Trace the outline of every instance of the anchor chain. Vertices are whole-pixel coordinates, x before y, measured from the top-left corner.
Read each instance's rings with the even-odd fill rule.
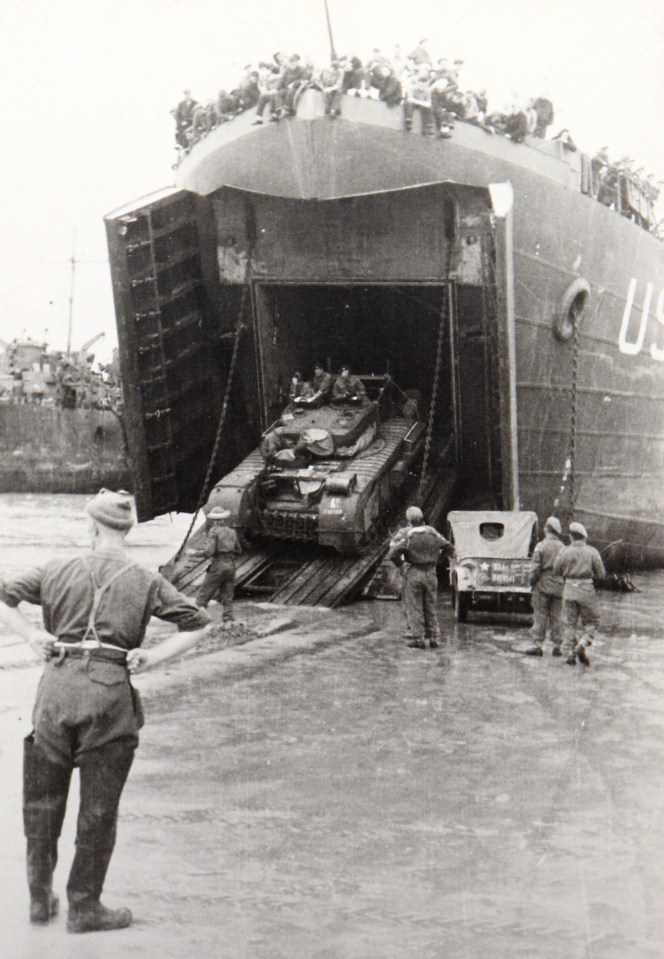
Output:
[[[418,491],[418,496],[421,500],[427,475],[433,430],[434,417],[439,389],[440,374],[443,352],[445,324],[445,311],[443,306],[440,312],[440,321],[438,333],[436,355],[431,400],[430,404],[427,431],[425,438],[425,442],[420,480]]]
[[[571,461],[569,480],[569,504],[570,520],[574,515],[576,496],[575,483],[576,461],[576,447],[578,400],[578,383],[579,349],[580,338],[578,317],[575,312],[573,316],[574,332],[573,337],[574,341],[573,350],[571,419],[570,426],[570,463]]]
[[[571,394],[570,427],[568,454],[565,461],[559,495],[554,502],[554,509],[559,508],[566,493],[568,502],[568,522],[572,520],[574,516],[576,499],[575,477],[576,471],[576,449],[578,406],[578,378],[580,343],[580,334],[578,317],[575,311],[570,314],[573,324],[573,344]]]

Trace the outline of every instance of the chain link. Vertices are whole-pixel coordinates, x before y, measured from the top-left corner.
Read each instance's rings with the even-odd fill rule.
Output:
[[[439,387],[443,350],[446,314],[445,309],[441,307],[437,344],[436,357],[427,431],[426,435],[420,481],[418,491],[418,495],[421,499],[427,474],[432,438],[434,417]]]
[[[575,486],[576,456],[577,420],[578,412],[578,378],[580,343],[580,333],[579,322],[576,312],[572,311],[570,315],[573,325],[573,340],[570,427],[569,444],[560,486],[559,494],[554,501],[554,510],[560,509],[566,496],[568,502],[567,513],[568,522],[573,519],[575,510],[576,492]]]
[[[576,312],[572,313],[574,331],[573,336],[572,394],[570,430],[570,456],[569,491],[569,506],[570,520],[574,516],[576,492],[575,487],[576,453],[577,418],[578,404],[578,376],[580,335],[578,318]]]

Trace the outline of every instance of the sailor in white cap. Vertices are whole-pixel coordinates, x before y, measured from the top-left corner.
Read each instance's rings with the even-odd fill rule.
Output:
[[[604,564],[598,551],[587,543],[588,534],[584,526],[578,522],[573,522],[569,525],[570,545],[563,548],[554,563],[554,573],[561,576],[564,582],[562,609],[562,619],[564,635],[564,644],[568,654],[566,662],[571,665],[575,665],[577,660],[584,665],[588,666],[590,662],[586,649],[591,645],[599,623],[599,607],[593,581],[606,575]],[[580,622],[582,629],[581,636],[577,644],[576,637],[577,626]]]
[[[388,558],[396,565],[401,567],[404,573],[403,600],[409,636],[408,647],[425,649],[428,641],[430,648],[435,648],[439,645],[440,633],[436,607],[437,593],[436,565],[442,549],[450,547],[449,541],[431,526],[426,524],[420,507],[412,506],[406,510],[407,526],[400,529],[390,543]]]
[[[549,627],[553,646],[552,655],[561,656],[562,635],[561,626],[561,612],[563,585],[562,578],[553,572],[554,563],[559,553],[564,547],[560,538],[562,530],[559,518],[550,515],[545,522],[543,539],[536,545],[532,559],[535,565],[530,581],[534,614],[532,633],[533,645],[526,650],[527,655],[542,656],[546,632]]]
[[[22,637],[45,662],[33,713],[33,730],[24,741],[23,790],[24,829],[27,840],[27,872],[30,895],[30,922],[45,926],[56,916],[60,902],[52,890],[53,871],[58,857],[58,845],[74,767],[80,771],[80,798],[76,834],[76,850],[67,885],[68,909],[67,931],[74,933],[119,929],[130,925],[133,916],[128,908],[109,909],[99,901],[115,841],[119,801],[134,757],[143,718],[138,692],[131,686],[130,676],[190,649],[208,633],[209,616],[165,579],[132,561],[125,550],[124,539],[135,522],[132,499],[128,493],[103,490],[85,505],[90,519],[91,549],[73,557],[48,560],[43,566],[0,580],[0,621]],[[140,648],[152,615],[177,625],[179,631],[148,650]],[[40,629],[17,608],[22,601],[41,606],[44,628]]]
[[[222,602],[224,623],[234,621],[233,605],[236,571],[234,558],[242,553],[242,548],[235,530],[225,524],[231,515],[230,511],[215,505],[207,515],[207,543],[202,555],[211,559],[205,578],[200,586],[196,597],[199,605],[205,609],[212,599],[218,596]]]

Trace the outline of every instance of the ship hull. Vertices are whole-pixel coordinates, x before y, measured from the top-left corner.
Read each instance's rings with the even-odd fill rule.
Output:
[[[453,441],[462,480],[456,507],[535,509],[542,521],[551,513],[583,521],[611,567],[660,566],[664,561],[664,276],[662,243],[588,194],[587,161],[557,143],[517,144],[461,123],[451,140],[442,142],[403,132],[399,113],[380,104],[346,99],[342,118],[331,124],[312,92],[293,120],[252,131],[250,116],[237,117],[195,147],[178,172],[178,190],[145,205],[134,217],[121,210],[107,218],[120,336],[131,451],[136,453],[139,508],[146,515],[195,503],[214,442],[226,378],[233,372],[233,397],[214,468],[215,479],[230,469],[273,419],[292,371],[317,359],[393,374],[397,381],[419,389],[431,415],[434,451]],[[178,348],[174,329],[189,313],[170,309],[184,280],[202,291],[196,300],[200,340]],[[184,210],[190,258],[159,255],[160,236],[175,236],[181,222],[168,212],[174,204]],[[141,248],[152,236],[163,270],[154,279],[154,299],[141,294]],[[186,394],[195,370],[207,406],[196,413]],[[229,354],[237,326],[245,330],[233,370]],[[501,210],[495,183],[509,186],[513,202]],[[143,364],[131,358],[142,347],[152,357]],[[158,337],[165,364],[149,348]],[[576,331],[570,332],[569,317],[576,308]]]
[[[132,478],[128,463],[122,426],[117,416],[110,411],[78,409],[71,410],[19,404],[0,406],[0,492],[71,493],[96,493],[101,487],[116,488],[131,488]]]

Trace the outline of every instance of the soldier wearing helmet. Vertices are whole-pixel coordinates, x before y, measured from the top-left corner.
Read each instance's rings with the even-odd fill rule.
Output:
[[[212,599],[219,595],[223,609],[223,623],[234,621],[233,604],[236,571],[235,566],[236,557],[243,552],[236,532],[226,524],[231,515],[229,511],[220,507],[213,507],[208,514],[207,543],[202,555],[211,559],[203,582],[199,588],[196,598],[200,607],[205,608]]]

